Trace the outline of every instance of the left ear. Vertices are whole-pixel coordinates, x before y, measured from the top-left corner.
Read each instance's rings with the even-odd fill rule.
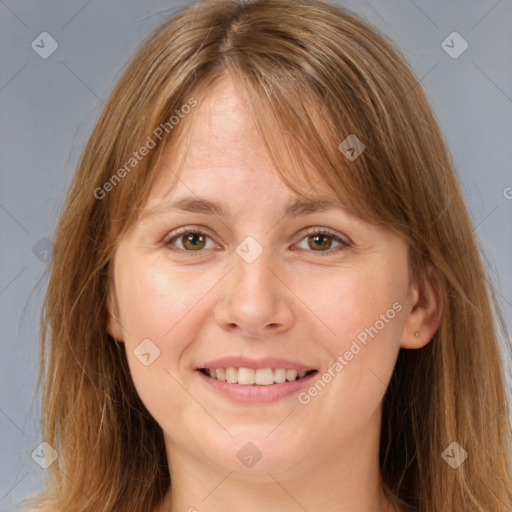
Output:
[[[421,276],[410,292],[408,310],[402,333],[400,348],[415,349],[422,348],[430,342],[440,325],[442,317],[443,307],[443,296],[441,284],[436,271],[430,263],[427,263],[422,278]]]

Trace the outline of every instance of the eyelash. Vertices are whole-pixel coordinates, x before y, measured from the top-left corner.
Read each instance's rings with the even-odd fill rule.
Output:
[[[194,257],[196,252],[198,254],[204,252],[204,249],[195,251],[172,247],[174,241],[187,234],[196,234],[205,236],[211,240],[211,237],[199,229],[191,227],[184,227],[170,234],[164,239],[163,244],[170,250],[183,253]],[[319,251],[310,250],[307,252],[318,252],[321,257],[333,254],[352,246],[348,241],[344,240],[329,230],[323,229],[312,229],[305,234],[301,241],[310,237],[321,235],[327,236],[340,244],[340,246],[324,251],[319,250]]]

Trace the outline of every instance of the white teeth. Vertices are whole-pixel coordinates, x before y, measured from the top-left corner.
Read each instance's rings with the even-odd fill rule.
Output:
[[[230,383],[236,383],[244,385],[270,385],[276,383],[283,383],[287,381],[293,381],[306,376],[308,370],[302,370],[298,371],[294,369],[276,368],[262,368],[256,369],[244,367],[239,368],[231,367],[226,368],[214,368],[206,369],[205,373],[214,379]]]
[[[284,383],[286,380],[286,370],[283,368],[276,368],[274,372],[274,379],[276,383]]]
[[[238,377],[238,371],[236,368],[230,367],[226,369],[226,381],[230,383],[237,383]]]
[[[269,385],[275,383],[274,375],[274,371],[270,368],[266,368],[262,369],[257,369],[255,373],[255,383],[259,385]],[[240,376],[240,369],[239,374]]]
[[[296,380],[298,372],[296,371],[298,370],[290,369],[286,371],[286,378],[289,382],[290,381]]]
[[[255,383],[255,370],[251,368],[239,368],[238,371],[238,383],[241,384],[247,385],[251,385]]]

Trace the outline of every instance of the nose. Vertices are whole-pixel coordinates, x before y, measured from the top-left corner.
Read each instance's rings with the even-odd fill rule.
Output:
[[[273,258],[270,250],[266,250],[252,263],[247,262],[237,254],[233,254],[234,267],[223,280],[219,298],[214,310],[215,321],[222,329],[232,332],[237,332],[241,337],[263,339],[287,331],[293,325],[294,319],[293,299],[295,294],[285,285],[286,280],[282,269]]]

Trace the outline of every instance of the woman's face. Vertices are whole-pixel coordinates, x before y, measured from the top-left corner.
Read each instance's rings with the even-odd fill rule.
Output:
[[[278,177],[245,105],[229,78],[215,84],[186,121],[192,122],[189,148],[167,151],[143,216],[119,242],[114,259],[115,314],[120,324],[112,322],[108,330],[125,343],[132,379],[143,402],[164,431],[168,453],[185,454],[213,467],[240,472],[272,471],[309,471],[313,465],[328,461],[337,450],[357,460],[378,447],[381,402],[389,381],[412,307],[408,276],[408,249],[400,238],[349,215],[326,185],[320,182],[308,195],[335,202],[334,207],[316,211],[298,206],[286,213],[297,197]],[[177,186],[169,186],[180,164],[184,164]],[[204,369],[217,370],[215,380]]]

